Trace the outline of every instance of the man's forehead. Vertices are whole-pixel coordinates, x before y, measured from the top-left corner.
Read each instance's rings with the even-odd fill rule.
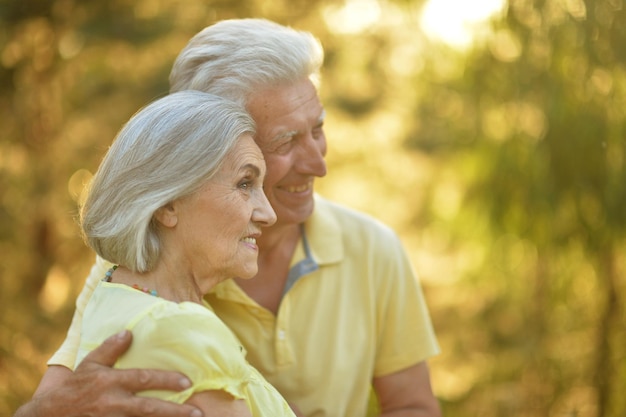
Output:
[[[281,121],[280,126],[273,126],[271,120],[267,120],[262,126],[258,126],[257,133],[255,140],[266,143],[287,140],[314,128],[318,127],[323,124],[326,116],[326,111],[321,107],[319,115],[315,118],[305,122],[299,121],[293,121],[293,125],[289,125],[289,121],[284,125]]]

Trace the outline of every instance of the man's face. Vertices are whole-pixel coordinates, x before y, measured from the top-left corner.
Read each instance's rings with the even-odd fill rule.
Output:
[[[315,177],[323,177],[326,173],[326,164],[324,158],[327,149],[323,126],[325,113],[313,84],[307,78],[291,85],[258,91],[249,98],[247,108],[257,125],[257,134],[255,139],[261,150],[266,161],[267,171],[264,183],[264,190],[278,218],[277,225],[296,224],[304,222],[312,213],[314,204],[313,197],[313,185]]]

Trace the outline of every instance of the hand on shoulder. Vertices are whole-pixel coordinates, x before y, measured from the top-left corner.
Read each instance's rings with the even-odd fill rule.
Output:
[[[133,338],[129,331],[125,331],[108,338],[103,344],[86,356],[74,372],[62,366],[51,366],[44,376],[31,401],[18,409],[14,417],[83,417],[87,416],[110,417],[136,417],[140,416],[163,417],[202,417],[202,412],[193,406],[176,404],[160,400],[135,396],[137,392],[153,389],[179,391],[189,387],[191,383],[185,376],[175,372],[136,369],[120,370],[111,368],[117,360],[129,347]]]

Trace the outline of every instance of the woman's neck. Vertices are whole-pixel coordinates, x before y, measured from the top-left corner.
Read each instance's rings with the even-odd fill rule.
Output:
[[[141,289],[147,289],[149,293],[153,291],[161,298],[166,299],[177,303],[184,302],[194,302],[202,305],[203,292],[196,283],[197,282],[192,275],[185,271],[178,270],[160,262],[154,269],[148,272],[142,273],[135,272],[123,266],[119,266],[112,275],[111,282],[119,283],[131,286],[137,286]]]

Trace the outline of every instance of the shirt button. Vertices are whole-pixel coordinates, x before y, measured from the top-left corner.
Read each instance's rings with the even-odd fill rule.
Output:
[[[280,340],[284,340],[285,338],[285,331],[283,330],[279,330],[278,335],[278,337]]]

